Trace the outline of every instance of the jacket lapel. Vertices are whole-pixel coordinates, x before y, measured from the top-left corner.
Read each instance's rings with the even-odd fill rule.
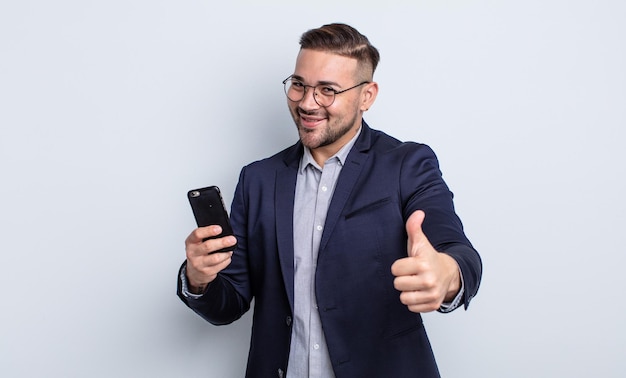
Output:
[[[361,134],[347,157],[345,164],[342,168],[333,195],[328,211],[325,225],[321,240],[319,254],[322,254],[326,246],[334,228],[343,210],[346,203],[352,192],[369,156],[367,153],[371,145],[371,129],[363,121]]]
[[[294,300],[294,251],[293,228],[293,217],[297,171],[302,153],[302,145],[298,142],[286,155],[284,160],[285,166],[281,169],[277,170],[275,193],[276,228],[278,252],[284,283],[291,308],[293,312]]]

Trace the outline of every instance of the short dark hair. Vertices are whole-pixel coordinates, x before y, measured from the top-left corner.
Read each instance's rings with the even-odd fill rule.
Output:
[[[348,25],[340,23],[331,23],[318,28],[309,30],[301,35],[300,42],[301,49],[308,49],[322,51],[326,51],[347,57],[354,58],[358,61],[359,65],[371,68],[371,75],[373,75],[380,59],[378,50],[369,42],[368,38],[352,27]]]

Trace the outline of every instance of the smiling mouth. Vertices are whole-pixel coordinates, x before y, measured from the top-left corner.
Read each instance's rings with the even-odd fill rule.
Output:
[[[302,128],[311,130],[317,128],[323,120],[324,119],[314,119],[306,117],[301,117],[300,124]]]
[[[307,122],[316,122],[324,120],[324,118],[320,118],[310,117],[302,116],[301,114],[301,119]]]
[[[315,116],[310,114],[307,114],[301,111],[298,112],[298,113],[300,117],[301,123],[303,127],[313,128],[326,119],[326,117]]]

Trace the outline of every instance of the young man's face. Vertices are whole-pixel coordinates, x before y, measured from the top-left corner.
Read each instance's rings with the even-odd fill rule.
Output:
[[[325,107],[320,106],[313,97],[313,88],[306,87],[306,92],[303,99],[297,102],[288,100],[289,109],[298,129],[300,139],[304,145],[312,150],[323,149],[330,153],[328,157],[335,153],[354,136],[361,124],[362,114],[374,101],[368,88],[373,84],[366,84],[336,95],[333,103]],[[357,75],[357,60],[327,52],[306,49],[302,49],[298,56],[293,77],[303,84],[309,86],[319,86],[318,90],[327,86],[339,91],[352,87],[360,83],[363,79]]]

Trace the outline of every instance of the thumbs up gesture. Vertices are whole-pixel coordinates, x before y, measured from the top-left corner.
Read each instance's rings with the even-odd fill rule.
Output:
[[[391,267],[392,274],[396,277],[394,281],[394,287],[401,292],[400,301],[407,306],[411,312],[428,312],[438,310],[442,303],[452,301],[461,288],[461,281],[459,268],[455,260],[447,254],[435,250],[422,230],[422,224],[426,215],[422,210],[416,210],[409,218],[406,223],[406,229],[408,236],[407,249],[408,257],[397,260]]]

